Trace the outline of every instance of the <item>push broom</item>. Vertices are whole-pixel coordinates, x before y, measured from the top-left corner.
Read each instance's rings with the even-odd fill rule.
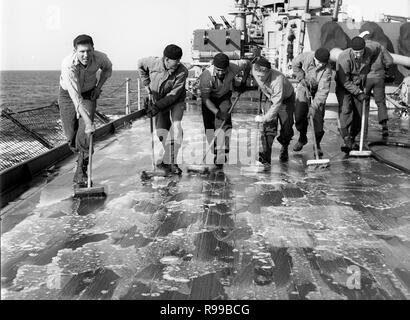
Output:
[[[314,127],[313,116],[310,116],[309,119],[312,130],[313,143],[313,147],[314,151],[315,159],[307,161],[307,166],[315,166],[317,165],[326,167],[329,165],[330,161],[330,159],[320,159],[319,157],[318,150],[315,133]]]
[[[205,174],[209,173],[209,169],[207,166],[201,165],[192,165],[187,167],[187,172],[190,173]],[[203,157],[202,162],[203,163],[204,163],[208,153],[211,149],[212,148],[217,137],[216,135],[215,135],[208,147]],[[235,106],[239,100],[241,94],[238,94],[238,95],[228,111],[228,114],[231,114],[232,111]],[[226,122],[226,120],[224,120],[218,130],[222,129]]]
[[[90,134],[89,145],[89,153],[88,172],[87,187],[85,188],[76,188],[74,191],[74,197],[79,198],[102,198],[106,197],[106,194],[103,186],[98,186],[94,187],[91,185],[92,169],[92,162],[93,140],[93,134],[94,133]]]
[[[370,157],[373,153],[369,150],[363,150],[364,140],[365,125],[366,111],[366,107],[367,100],[364,100],[362,104],[362,113],[361,124],[360,139],[359,150],[354,150],[350,151],[349,156],[358,157]]]

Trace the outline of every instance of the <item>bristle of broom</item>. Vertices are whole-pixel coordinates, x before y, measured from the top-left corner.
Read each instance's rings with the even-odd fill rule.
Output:
[[[104,187],[91,187],[89,188],[76,188],[74,191],[74,197],[77,198],[104,198],[107,196],[105,192]]]

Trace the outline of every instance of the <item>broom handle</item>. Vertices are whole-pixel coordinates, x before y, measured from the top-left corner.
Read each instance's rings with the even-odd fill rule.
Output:
[[[213,145],[217,137],[216,134],[213,139],[209,145],[202,160],[202,162],[204,162],[209,151]],[[229,115],[232,111],[234,107],[239,100],[240,95],[239,93],[237,97],[231,106],[228,111],[228,113]],[[224,120],[218,130],[222,129],[226,122],[226,120]]]
[[[314,127],[313,116],[310,116],[309,118],[311,127],[312,127],[313,144],[314,152],[316,160],[319,160],[319,158],[317,146],[315,132]]]
[[[90,134],[89,143],[89,157],[88,168],[88,172],[87,187],[90,188],[91,188],[91,184],[92,168],[92,158],[93,140],[93,133]]]
[[[361,124],[360,141],[360,145],[359,150],[362,151],[363,149],[364,131],[365,123],[366,105],[366,100],[364,100],[362,104],[362,115]]]
[[[150,126],[151,140],[151,144],[152,160],[152,164],[153,170],[154,172],[156,168],[155,163],[155,156],[154,147],[155,149],[154,142],[153,125],[153,117],[150,117]],[[152,103],[152,95],[150,92],[149,97],[149,103]]]

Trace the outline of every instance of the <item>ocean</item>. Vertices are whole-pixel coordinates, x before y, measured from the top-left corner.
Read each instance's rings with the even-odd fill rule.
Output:
[[[58,99],[58,95],[60,71],[0,71],[0,104],[2,108],[6,107],[14,111],[18,111],[36,108],[49,105]],[[126,78],[130,78],[130,94],[131,110],[137,110],[137,82],[138,76],[137,71],[114,71],[112,75],[107,81],[103,87],[103,92],[98,102],[98,110],[107,115],[120,115],[125,113],[125,83]]]

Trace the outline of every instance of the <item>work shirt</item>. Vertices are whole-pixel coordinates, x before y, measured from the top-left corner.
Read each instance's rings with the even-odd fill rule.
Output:
[[[315,52],[304,52],[299,55],[293,60],[292,65],[293,73],[298,81],[300,81],[305,78],[310,85],[310,86],[315,88],[313,94],[314,92],[314,98],[312,102],[312,107],[317,108],[321,106],[325,105],[330,89],[332,72],[329,63],[319,68],[316,65],[314,57]]]
[[[263,117],[263,121],[266,122],[272,121],[277,115],[281,106],[286,107],[283,101],[289,98],[294,94],[294,89],[292,85],[285,75],[278,71],[274,69],[270,69],[267,76],[263,82],[258,79],[258,77],[254,77],[258,85],[265,96],[269,98],[271,103],[272,103],[270,108]],[[254,74],[255,70],[253,65],[252,71]]]
[[[68,92],[73,102],[77,112],[78,112],[79,105],[83,103],[83,98],[81,94],[95,88],[97,84],[97,72],[101,69],[101,77],[105,75],[108,79],[112,74],[112,64],[107,55],[101,52],[94,50],[90,60],[87,66],[82,65],[78,59],[76,53],[70,54],[63,59],[61,70],[60,83],[61,88]]]
[[[360,92],[362,92],[367,75],[370,71],[371,64],[373,63],[376,57],[372,50],[366,46],[363,56],[360,60],[356,60],[354,56],[353,49],[349,48],[341,52],[337,60],[336,65],[336,81],[337,85],[342,86],[346,90],[355,96],[359,95]]]
[[[245,71],[248,67],[250,70],[250,62],[247,60],[238,60],[237,64],[233,62],[230,62],[226,72],[223,80],[218,79],[215,72],[215,67],[216,66],[212,65],[205,69],[200,76],[199,81],[199,85],[201,93],[201,96],[204,102],[208,98],[220,98],[225,95],[229,92],[233,90],[233,86],[235,77],[237,75],[242,71]]]
[[[186,95],[186,91],[185,86],[188,75],[188,69],[181,63],[176,70],[166,70],[164,63],[163,58],[155,57],[146,57],[148,58],[143,58],[138,61],[138,69],[143,85],[147,87],[151,90],[155,103],[159,109],[164,109],[171,106],[176,103],[185,101]]]
[[[393,65],[393,59],[391,55],[386,48],[379,43],[375,41],[370,40],[366,40],[366,46],[370,48],[377,56],[371,66],[370,71],[367,77],[370,78],[384,79],[385,77],[386,70]]]

